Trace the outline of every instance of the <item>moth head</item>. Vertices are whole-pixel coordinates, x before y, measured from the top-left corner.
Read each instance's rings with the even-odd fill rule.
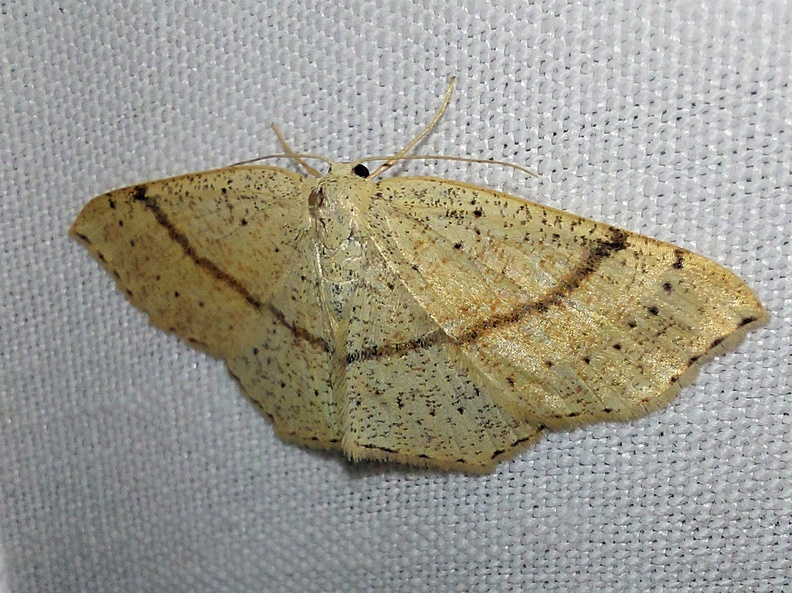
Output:
[[[328,177],[355,177],[365,179],[367,179],[371,176],[369,170],[366,166],[359,162],[343,162],[341,163],[331,163],[327,176]]]

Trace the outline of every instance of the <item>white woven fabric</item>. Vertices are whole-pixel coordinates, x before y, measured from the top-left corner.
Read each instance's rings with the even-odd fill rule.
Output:
[[[238,2],[133,0],[96,2],[0,2],[0,245],[0,591],[143,591],[412,592],[463,591],[781,591],[792,579],[792,198],[791,16],[787,2],[722,1],[464,2],[242,0]],[[336,457],[283,444],[228,378],[223,366],[157,330],[114,289],[113,282],[66,233],[79,208],[95,194],[132,183],[219,166],[279,149],[268,125],[277,121],[296,148],[341,159],[394,152],[431,117],[452,73],[460,80],[450,110],[420,152],[512,160],[538,170],[541,181],[495,167],[413,163],[399,171],[442,175],[496,188],[691,248],[734,270],[754,288],[773,316],[767,327],[751,334],[736,352],[719,358],[667,409],[642,420],[553,434],[488,477],[472,477],[349,464]]]

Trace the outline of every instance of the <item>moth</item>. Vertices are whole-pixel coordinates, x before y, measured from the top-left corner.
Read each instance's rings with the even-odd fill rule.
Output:
[[[566,429],[599,421],[633,419],[667,404],[710,357],[737,343],[748,331],[765,322],[768,315],[752,291],[728,269],[685,249],[490,189],[433,177],[393,177],[377,182],[374,177],[400,160],[434,127],[450,100],[451,84],[436,117],[406,147],[371,174],[362,161],[332,163],[324,176],[283,143],[307,175],[276,167],[244,164],[140,184],[99,195],[82,209],[70,232],[107,269],[130,302],[147,314],[152,324],[223,360],[245,394],[272,423],[281,439],[313,447],[341,450],[351,459],[385,460],[450,470],[484,472],[536,442],[545,431]]]

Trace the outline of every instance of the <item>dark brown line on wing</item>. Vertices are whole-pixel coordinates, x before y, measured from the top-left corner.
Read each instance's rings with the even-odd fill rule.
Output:
[[[626,248],[628,235],[625,231],[612,227],[610,239],[606,240],[598,240],[593,248],[587,253],[586,257],[557,283],[555,287],[533,302],[522,304],[507,312],[482,321],[470,328],[459,337],[455,339],[439,329],[420,337],[404,342],[370,346],[357,352],[349,353],[347,357],[348,364],[361,360],[369,360],[385,357],[396,356],[442,343],[451,342],[462,344],[472,343],[484,334],[495,329],[516,323],[533,312],[544,313],[551,307],[558,305],[596,271],[602,262],[616,253]]]
[[[325,339],[312,335],[309,331],[294,324],[288,321],[283,313],[269,302],[266,307],[275,317],[279,322],[292,332],[295,337],[302,339],[317,347],[321,348],[325,352],[329,353],[331,350],[330,344]]]
[[[391,357],[401,355],[410,351],[423,349],[452,339],[442,330],[438,329],[423,336],[407,341],[398,343],[377,345],[367,347],[357,352],[347,354],[347,364],[360,360],[364,360],[375,359],[383,357]]]
[[[535,301],[518,306],[513,310],[484,321],[468,330],[459,341],[465,343],[474,341],[482,334],[502,326],[512,324],[517,322],[527,315],[534,312],[545,312],[552,306],[558,305],[581,285],[585,279],[592,275],[603,261],[626,247],[627,235],[625,231],[612,227],[610,240],[598,240],[594,248],[590,250],[584,259],[572,271],[565,275],[555,287]]]
[[[257,309],[266,309],[272,313],[276,319],[291,331],[295,337],[302,339],[322,349],[326,352],[330,352],[330,346],[327,341],[288,321],[283,313],[270,303],[264,303],[243,286],[241,282],[220,268],[212,261],[198,254],[191,245],[186,235],[179,231],[160,207],[157,198],[148,196],[145,185],[138,185],[133,190],[133,199],[142,203],[154,216],[156,220],[168,233],[171,239],[180,246],[184,254],[198,266],[229,287],[241,296],[252,306]]]

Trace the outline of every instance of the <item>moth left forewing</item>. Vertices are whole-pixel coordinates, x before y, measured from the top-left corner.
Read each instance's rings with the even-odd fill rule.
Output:
[[[142,184],[109,192],[95,198],[82,209],[70,231],[113,276],[119,288],[135,306],[147,313],[151,324],[182,337],[192,345],[219,357],[226,357],[236,349],[250,328],[255,326],[261,304],[266,302],[288,268],[295,251],[295,244],[307,219],[307,204],[294,200],[292,196],[307,192],[303,177],[285,170],[272,167],[237,167],[196,173]]]
[[[514,197],[465,184],[430,178],[395,178],[382,182],[370,213],[372,236],[384,258],[413,296],[463,353],[462,363],[491,380],[501,391],[493,396],[499,408],[536,427],[562,428],[592,421],[635,417],[664,404],[676,393],[679,384],[689,380],[708,353],[765,320],[765,312],[749,288],[733,274],[705,258],[661,242]]]
[[[300,175],[275,167],[230,167],[141,184],[100,195],[83,208],[70,231],[114,277],[119,287],[134,305],[148,314],[151,324],[180,336],[193,346],[223,359],[247,396],[274,422],[277,433],[285,439],[315,446],[340,448],[340,435],[331,375],[333,343],[323,311],[313,244],[309,236],[308,197],[312,187]]]

